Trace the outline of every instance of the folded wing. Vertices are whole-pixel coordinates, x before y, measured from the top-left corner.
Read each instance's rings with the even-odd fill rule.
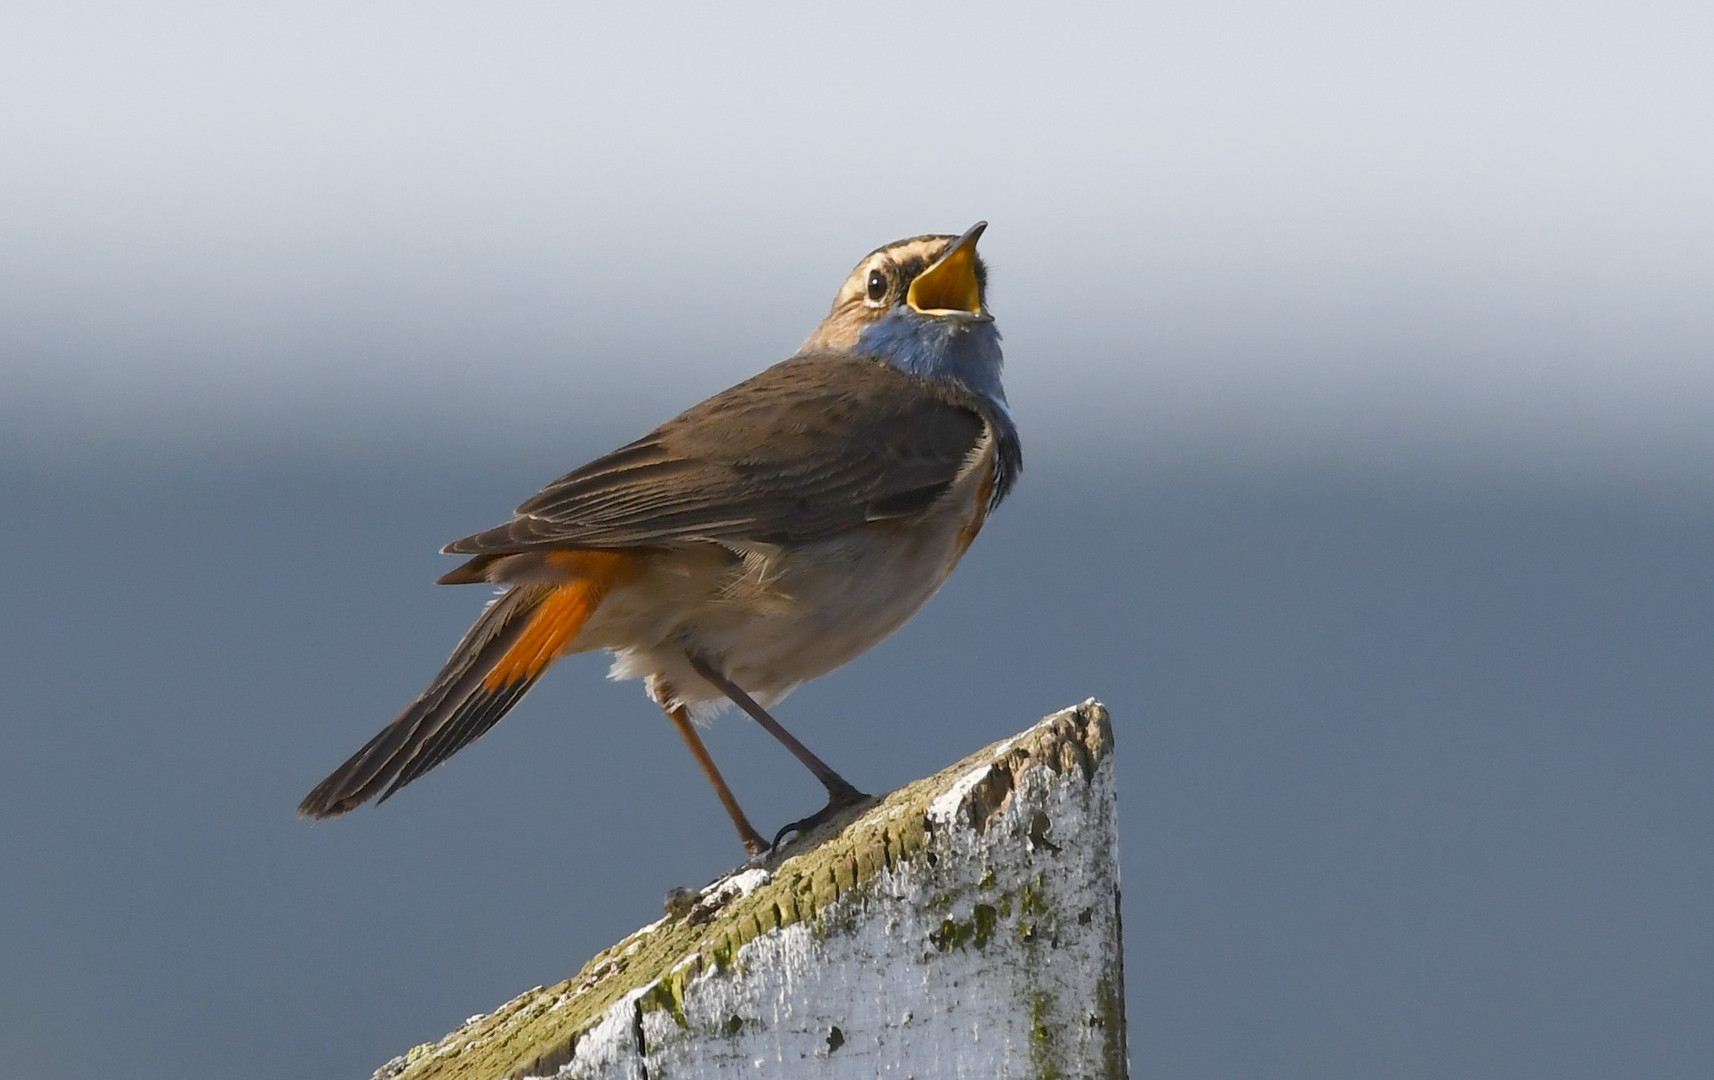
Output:
[[[988,425],[978,404],[960,391],[907,376],[886,362],[850,356],[799,356],[699,404],[638,440],[563,477],[520,506],[513,521],[446,545],[446,553],[493,556],[547,547],[631,548],[664,547],[690,541],[804,542],[830,537],[874,521],[908,517],[932,506],[968,465]]]

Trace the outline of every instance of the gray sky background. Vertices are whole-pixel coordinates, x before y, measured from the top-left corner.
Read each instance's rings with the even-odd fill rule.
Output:
[[[841,275],[873,245],[919,231],[955,231],[985,216],[1019,411],[1078,456],[1098,441],[1149,462],[1298,459],[1359,469],[1420,468],[1703,484],[1714,454],[1714,134],[1714,11],[1699,3],[1198,4],[862,5],[775,12],[766,6],[501,4],[41,5],[9,11],[0,44],[0,416],[7,443],[31,453],[255,441],[347,446],[405,439],[532,440],[596,414],[646,423],[787,353],[822,314]]]
[[[1714,6],[1686,3],[1450,3],[719,6],[520,4],[11,4],[0,18],[0,595],[0,1074],[36,1077],[352,1077],[535,984],[555,981],[656,913],[666,888],[705,882],[735,862],[739,846],[669,725],[596,657],[569,658],[488,737],[384,807],[313,827],[292,816],[299,797],[417,693],[480,605],[482,590],[434,589],[443,541],[492,524],[544,482],[790,352],[820,318],[847,269],[881,242],[981,219],[1027,462],[1024,480],[935,602],[893,639],[786,701],[780,718],[855,781],[878,790],[908,781],[1091,693],[1109,702],[1118,729],[1131,1042],[1137,1076],[1704,1080],[1714,1053],[1714,820],[1708,792],[1714,717]],[[758,823],[801,817],[820,793],[753,725],[724,720],[709,745]]]

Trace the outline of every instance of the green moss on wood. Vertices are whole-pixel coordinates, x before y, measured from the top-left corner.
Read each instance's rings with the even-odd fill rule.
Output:
[[[1105,709],[1092,703],[1068,711],[1016,738],[997,743],[940,772],[891,793],[833,836],[804,838],[774,871],[772,880],[696,923],[682,917],[663,919],[594,956],[577,976],[549,987],[532,990],[431,1045],[419,1046],[381,1071],[390,1080],[489,1080],[549,1072],[573,1058],[577,1042],[623,997],[643,989],[638,1007],[666,1011],[685,1024],[684,993],[690,982],[707,970],[729,970],[743,945],[762,934],[798,922],[811,922],[824,931],[830,922],[852,925],[858,913],[843,910],[832,920],[836,901],[887,869],[897,870],[919,860],[933,864],[927,808],[957,780],[983,764],[998,765],[971,796],[982,821],[1009,795],[1014,775],[1035,762],[1061,773],[1077,769],[1087,777],[1112,748],[1112,734]],[[1002,907],[981,903],[953,933],[961,944],[985,945],[992,935]],[[1043,882],[1040,878],[1017,898],[1020,914],[1041,909]],[[1051,1031],[1042,1032],[1041,1042],[1051,1043]],[[1009,914],[1010,897],[1000,900]]]
[[[1128,1074],[1127,1037],[1123,988],[1122,961],[1116,959],[1108,971],[1104,973],[1097,985],[1097,1011],[1094,1020],[1100,1031],[1102,1043],[1102,1064],[1104,1080],[1125,1080]]]
[[[1030,998],[1031,1019],[1030,1054],[1037,1080],[1060,1080],[1062,1074],[1059,1067],[1057,1046],[1058,1032],[1053,1021],[1053,998],[1045,992],[1038,992]]]

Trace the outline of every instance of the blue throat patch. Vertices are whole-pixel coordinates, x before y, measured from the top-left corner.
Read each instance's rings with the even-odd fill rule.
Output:
[[[861,333],[856,351],[885,359],[906,373],[920,377],[953,382],[994,404],[1002,415],[1009,412],[1001,380],[1003,362],[999,331],[992,322],[971,323],[920,315],[907,309],[896,309]]]
[[[1014,485],[1022,467],[1021,446],[1001,382],[1002,356],[999,333],[993,322],[971,323],[921,315],[908,309],[895,309],[863,332],[858,341],[858,352],[884,359],[910,375],[954,383],[987,402],[993,413],[988,417],[998,441],[994,480],[988,508],[997,507]]]

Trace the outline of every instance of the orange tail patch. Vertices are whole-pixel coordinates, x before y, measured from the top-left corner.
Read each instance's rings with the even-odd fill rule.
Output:
[[[638,575],[642,557],[615,552],[553,552],[545,557],[547,566],[559,572],[559,583],[535,582],[515,585],[484,612],[460,642],[434,681],[405,711],[312,791],[299,807],[300,813],[313,818],[334,817],[378,796],[383,801],[491,729],[528,690],[545,668],[572,644],[610,589]]]
[[[611,589],[636,577],[641,563],[637,556],[618,552],[590,551],[563,551],[547,555],[549,564],[566,572],[573,579],[555,588],[539,605],[516,642],[503,654],[483,679],[483,688],[490,692],[538,676],[573,641]]]

